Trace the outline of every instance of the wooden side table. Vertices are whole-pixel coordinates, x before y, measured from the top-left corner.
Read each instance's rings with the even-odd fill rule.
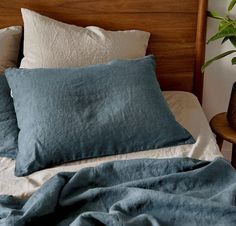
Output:
[[[227,113],[223,112],[225,113],[222,113],[218,114],[211,119],[210,124],[212,130],[215,134],[217,143],[220,149],[221,150],[224,139],[225,140],[231,143],[232,143],[232,160],[231,162],[233,167],[236,168],[236,130],[234,130],[229,126],[226,115]]]

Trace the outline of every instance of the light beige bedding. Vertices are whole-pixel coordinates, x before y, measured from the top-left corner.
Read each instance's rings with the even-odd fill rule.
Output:
[[[17,63],[18,55],[19,51],[20,43],[22,32],[22,27],[20,26],[10,26],[12,27],[8,27],[1,29],[0,30],[0,74],[3,74],[6,68],[13,67],[15,67]]]
[[[163,92],[168,103],[178,122],[190,132],[196,140],[196,143],[192,145],[184,145],[167,148],[123,154],[112,156],[103,157],[84,160],[61,165],[53,168],[43,170],[32,174],[26,177],[14,177],[14,167],[15,161],[5,158],[0,158],[0,194],[9,194],[20,197],[25,197],[30,195],[37,189],[47,180],[58,172],[67,171],[77,171],[85,167],[91,167],[107,161],[140,158],[158,158],[181,157],[189,157],[204,160],[208,160],[210,161],[217,157],[222,157],[209,126],[206,118],[200,105],[195,96],[189,93],[177,91],[169,91],[167,92]]]
[[[83,27],[73,25],[60,22],[26,9],[21,9],[24,23],[24,57],[21,62],[20,68],[30,68],[81,67],[91,65],[106,63],[114,59],[133,59],[143,57],[145,56],[150,34],[151,33],[137,30],[115,31],[108,31],[98,27],[93,26]]]

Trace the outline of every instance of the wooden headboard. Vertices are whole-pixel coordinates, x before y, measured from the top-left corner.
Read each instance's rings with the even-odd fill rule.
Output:
[[[102,27],[111,30],[138,29],[151,32],[151,37],[149,45],[148,52],[154,54],[157,58],[157,71],[158,79],[163,90],[182,90],[195,93],[201,102],[202,98],[203,77],[200,69],[204,60],[205,44],[206,12],[207,4],[207,0],[117,0],[113,1],[109,0],[39,0],[35,1],[31,0],[0,0],[0,27],[5,27],[11,25],[22,25],[22,20],[20,12],[20,8],[28,8],[55,19],[68,23],[84,26],[93,25]]]

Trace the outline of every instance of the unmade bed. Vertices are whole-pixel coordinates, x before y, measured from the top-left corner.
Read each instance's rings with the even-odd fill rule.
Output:
[[[190,93],[178,91],[165,91],[164,95],[168,103],[178,122],[190,131],[193,136],[196,140],[196,143],[192,145],[185,145],[160,149],[117,155],[91,159],[87,160],[83,160],[44,170],[37,172],[25,177],[18,177],[14,176],[14,161],[6,158],[1,158],[0,173],[0,194],[10,194],[19,197],[26,197],[30,195],[44,183],[58,172],[69,171],[77,171],[83,168],[97,165],[105,162],[117,160],[124,160],[142,158],[162,158],[185,157],[211,161],[217,157],[221,157],[222,156],[220,152],[202,109],[196,97]]]
[[[203,79],[201,67],[204,62],[207,0],[176,1],[170,0],[144,0],[54,1],[9,1],[1,0],[0,5],[0,177],[0,225],[12,226],[35,225],[67,225],[90,226],[96,225],[121,226],[160,226],[219,225],[236,226],[236,172],[229,162],[225,160],[220,152],[201,105],[202,101]]]

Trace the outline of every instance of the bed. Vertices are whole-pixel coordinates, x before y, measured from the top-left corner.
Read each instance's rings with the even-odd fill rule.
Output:
[[[71,163],[37,172],[25,177],[18,177],[14,176],[14,161],[7,158],[1,158],[0,189],[1,190],[0,194],[10,194],[19,197],[28,197],[44,183],[58,172],[69,171],[77,171],[83,168],[99,165],[104,162],[115,160],[124,160],[142,158],[154,158],[187,157],[204,160],[211,161],[215,158],[222,156],[216,144],[214,136],[209,128],[208,123],[200,106],[195,96],[189,93],[181,91],[164,91],[164,95],[172,110],[180,123],[191,132],[197,141],[194,145],[174,147],[155,150],[146,151],[107,157],[97,158],[87,160],[83,160],[75,163]],[[21,187],[21,189],[17,188]]]
[[[49,167],[27,174],[21,173],[14,175],[15,165],[15,160],[0,156],[0,223],[7,225],[41,225],[45,224],[56,225],[191,225],[230,225],[235,225],[236,221],[235,184],[236,175],[234,170],[227,161],[223,159],[200,104],[202,100],[203,78],[201,67],[204,61],[207,0],[176,1],[166,0],[149,0],[145,2],[141,0],[97,1],[24,1],[0,1],[0,26],[23,25],[20,8],[26,8],[59,21],[84,27],[91,25],[114,31],[132,29],[150,32],[151,36],[148,45],[147,54],[155,54],[157,67],[156,75],[164,97],[177,122],[188,131],[195,141],[176,146],[157,148],[151,148],[142,151],[89,158]],[[14,89],[18,87],[14,83],[14,69],[10,69],[6,74],[10,85],[13,90],[13,98],[17,98]],[[27,81],[27,72],[31,73],[30,69],[21,69]],[[19,61],[22,67],[22,45]],[[153,60],[152,56],[144,59]],[[113,62],[108,65],[122,63]],[[45,68],[45,73],[51,72]],[[18,100],[13,99],[16,105]],[[28,64],[25,59],[24,65]],[[169,135],[165,134],[163,139]]]

